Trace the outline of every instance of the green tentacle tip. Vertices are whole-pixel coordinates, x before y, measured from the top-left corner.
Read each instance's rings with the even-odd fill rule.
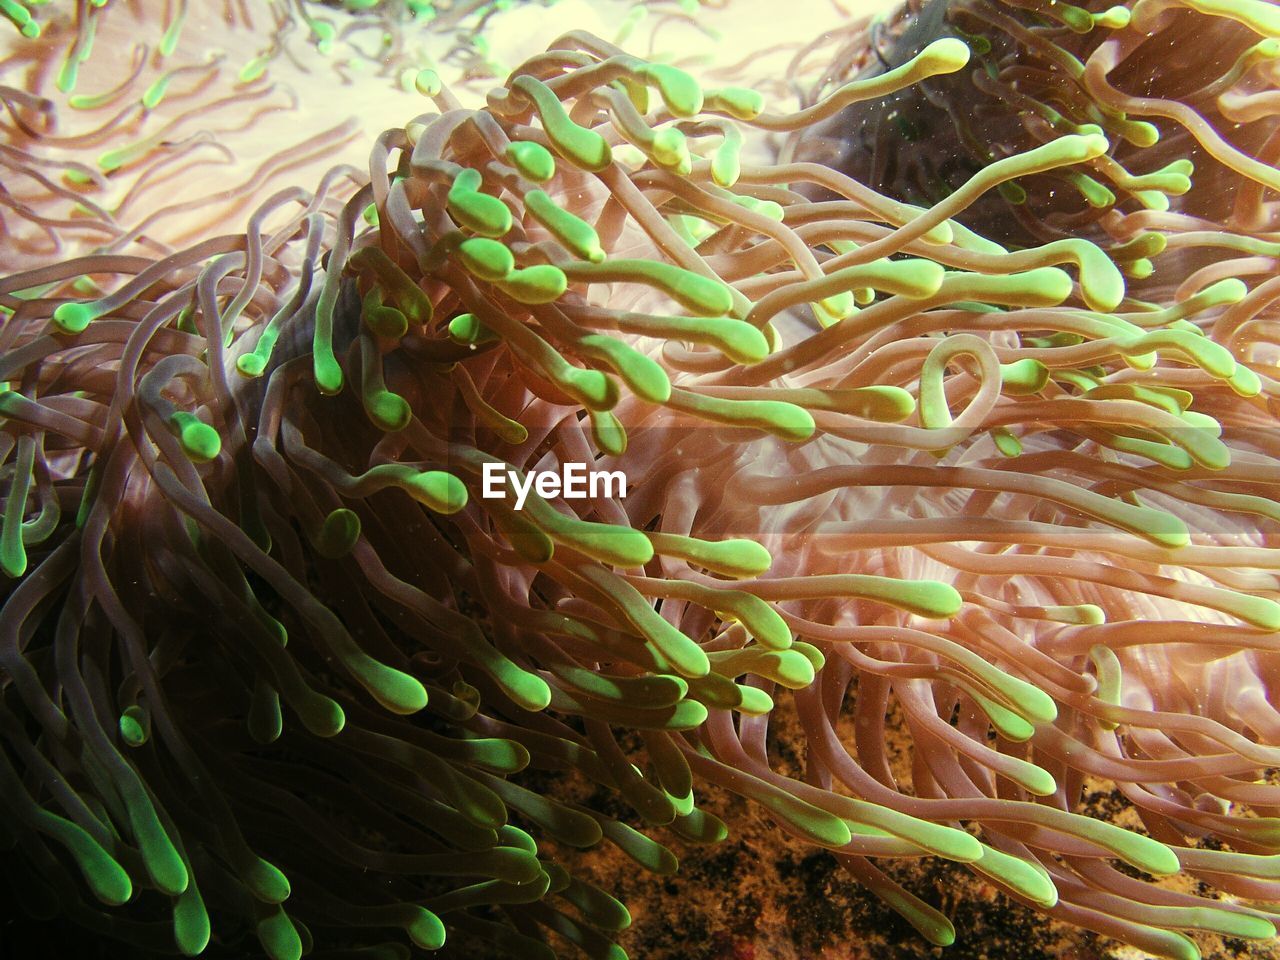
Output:
[[[1156,933],[1161,955],[1176,960],[1202,960],[1202,954],[1195,942],[1185,935],[1170,931],[1147,927],[1147,933]]]
[[[1009,364],[1002,364],[1000,368],[1001,372],[1002,392],[1011,395],[1028,395],[1038,393],[1048,382],[1050,373],[1048,368],[1040,361],[1030,358],[1025,358]]]
[[[414,498],[438,513],[447,514],[456,513],[466,505],[468,498],[466,487],[456,476],[444,471],[425,471],[411,476],[405,482],[405,488]]]
[[[730,289],[720,282],[666,265],[659,265],[656,276],[661,278],[660,282],[675,299],[694,311],[708,317],[724,315],[732,308],[733,301]]]
[[[1130,10],[1126,7],[1117,5],[1099,14],[1092,14],[1093,24],[1107,29],[1118,30],[1128,26],[1131,16]]]
[[[313,352],[313,374],[317,388],[322,395],[331,396],[341,392],[344,384],[344,376],[340,365],[327,346]]]
[[[212,461],[220,454],[221,442],[218,431],[187,411],[176,411],[169,418],[170,427],[178,438],[185,454],[195,463],[204,463]]]
[[[141,102],[145,109],[152,110],[162,101],[172,80],[172,74],[167,74],[159,78],[148,87],[141,98]]]
[[[285,874],[265,859],[257,858],[244,872],[242,878],[252,895],[261,902],[271,904],[280,904],[287,900],[291,894],[291,886]]]
[[[813,805],[786,795],[776,800],[769,794],[756,799],[795,828],[805,837],[820,845],[837,849],[851,843],[852,835],[847,824],[839,817]]]
[[[1047,910],[1058,902],[1058,892],[1049,874],[1040,865],[1009,855],[983,844],[981,858],[972,863],[972,867],[1004,884],[1017,893]]]
[[[636,72],[656,86],[665,104],[673,115],[684,118],[696,116],[703,109],[704,101],[703,91],[695,79],[683,70],[665,64],[655,63],[647,63]]]
[[[1134,146],[1145,148],[1151,147],[1159,142],[1160,136],[1158,128],[1146,121],[1131,121],[1125,120],[1118,124],[1121,136]]]
[[[1012,742],[1019,743],[1029,740],[1035,733],[1034,725],[1018,714],[984,695],[971,684],[966,684],[962,687],[973,697],[999,735]]]
[[[338,559],[349,554],[354,547],[360,535],[361,525],[359,516],[349,509],[339,508],[328,514],[315,540],[315,547],[322,556],[328,559]]]
[[[1026,203],[1028,198],[1025,189],[1015,180],[1003,182],[998,184],[996,188],[998,193],[1009,203],[1015,205],[1022,205]]]
[[[766,572],[772,564],[773,560],[768,550],[753,540],[736,538],[720,541],[707,541],[679,535],[654,532],[647,534],[655,550],[662,555],[680,558],[722,574],[740,578],[754,577]]]
[[[964,41],[954,37],[947,37],[935,41],[927,46],[917,57],[920,66],[939,74],[953,73],[963,68],[969,61],[971,54],[970,47]]]
[[[769,714],[775,707],[773,699],[764,691],[756,687],[745,685],[737,685],[741,700],[737,708],[738,713],[750,716],[763,716]]]
[[[495,678],[513,701],[526,710],[536,712],[543,710],[550,704],[552,697],[550,686],[539,676],[523,669],[506,660],[501,670],[495,671]]]
[[[711,170],[713,181],[719,186],[731,189],[741,176],[741,155],[742,139],[741,134],[736,132],[736,128],[730,128],[725,134],[723,142],[713,153],[711,161]]]
[[[278,694],[266,681],[259,680],[255,682],[246,722],[250,736],[258,743],[264,745],[276,742],[283,732],[283,715]]]
[[[1094,27],[1094,19],[1088,12],[1068,4],[1059,4],[1054,9],[1056,16],[1072,30],[1077,33],[1088,33]]]
[[[1051,267],[1046,267],[1008,276],[1015,286],[1025,292],[1029,306],[1057,306],[1069,297],[1073,286],[1070,276],[1063,270]]]
[[[1072,183],[1091,206],[1098,209],[1108,209],[1116,203],[1116,197],[1113,192],[1091,177],[1073,172],[1067,175],[1068,180]]]
[[[524,177],[538,183],[546,183],[554,177],[556,171],[554,158],[550,152],[540,144],[532,141],[512,141],[506,149],[505,156],[520,173]]]
[[[948,918],[940,913],[928,908],[927,912],[918,910],[908,910],[904,912],[904,917],[931,943],[939,947],[948,947],[954,944],[956,938],[955,927]]]
[[[1083,625],[1098,625],[1107,622],[1106,613],[1102,608],[1094,604],[1077,604],[1064,606],[1050,606],[1044,608],[1046,615],[1049,619],[1064,623]]]
[[[1021,455],[1023,450],[1021,442],[1014,434],[1004,427],[997,427],[990,432],[993,441],[1000,454],[1007,458],[1013,458]]]
[[[418,712],[428,704],[428,694],[422,683],[408,674],[369,658],[365,658],[354,666],[354,672],[369,691],[387,709],[398,714],[406,715]]]
[[[1114,311],[1123,299],[1126,291],[1122,272],[1098,247],[1088,243],[1076,244],[1076,250],[1079,255],[1081,293],[1088,307],[1093,310],[1106,313]]]
[[[1172,876],[1182,869],[1175,851],[1159,841],[1137,834],[1121,831],[1125,839],[1118,843],[1127,859],[1136,866],[1155,876]]]
[[[437,915],[422,907],[414,907],[412,918],[404,927],[410,938],[415,945],[426,950],[438,950],[444,946],[446,939],[446,930],[441,920]]]
[[[407,332],[409,324],[408,319],[403,312],[393,307],[376,304],[366,304],[363,313],[364,321],[369,330],[377,336],[399,341]]]
[[[252,378],[261,376],[267,366],[267,358],[256,352],[244,354],[236,359],[236,370],[244,376]]]
[[[567,368],[553,374],[558,383],[576,396],[587,407],[597,410],[611,409],[618,401],[617,383],[605,374],[598,370],[567,366]]]
[[[609,411],[588,410],[592,433],[598,448],[609,456],[621,456],[627,450],[627,437],[624,425]]]
[[[78,78],[78,73],[80,62],[76,56],[67,55],[57,75],[55,83],[56,88],[67,95],[75,88]],[[11,0],[0,0],[0,10],[4,5]]]
[[[538,846],[533,837],[521,828],[508,823],[503,825],[498,832],[501,843],[506,846],[522,850],[536,856],[538,852]]]
[[[515,268],[515,261],[510,249],[500,242],[489,238],[481,237],[465,240],[459,245],[458,252],[464,267],[477,278],[491,282],[506,279]]]
[[[168,26],[157,47],[157,51],[161,57],[171,56],[176,49],[185,20],[185,8],[180,7],[178,13],[170,19]],[[333,29],[329,24],[320,24],[329,27],[329,36],[332,40]]]
[[[22,542],[22,525],[18,519],[10,522],[6,519],[0,532],[0,569],[11,579],[16,580],[27,572],[27,549]]]
[[[1226,381],[1232,390],[1240,396],[1247,398],[1258,396],[1262,390],[1262,382],[1256,373],[1241,363],[1237,367],[1235,373]]]
[[[682,334],[697,336],[699,341],[713,344],[735,362],[745,365],[758,363],[770,354],[770,344],[764,333],[753,326],[742,321],[726,318],[705,321],[695,320],[682,324],[681,329],[672,328],[672,335],[677,337]]]
[[[1215,914],[1215,918],[1218,922],[1212,926],[1206,924],[1206,928],[1231,936],[1259,940],[1269,940],[1276,936],[1276,928],[1273,922],[1264,918],[1246,914],[1208,908]]]
[[[818,320],[823,327],[827,327],[847,318],[856,312],[856,302],[852,291],[846,291],[813,303],[813,307]]]
[[[645,534],[632,528],[611,524],[577,520],[566,517],[545,507],[547,514],[537,518],[539,523],[546,526],[553,537],[604,563],[625,567],[641,567],[653,558],[654,548]]]
[[[265,56],[258,56],[248,61],[240,70],[237,76],[238,84],[248,84],[260,78],[266,71],[270,62],[270,58]]]
[[[770,646],[767,651],[749,647],[742,651],[733,651],[712,661],[717,673],[739,675],[745,672],[766,678],[789,689],[802,689],[810,685],[815,677],[815,663],[799,649],[779,649],[780,643],[791,643],[791,638],[785,624],[779,618],[778,622],[781,633],[771,638],[764,638],[761,631],[752,630],[763,645]]]
[[[494,342],[498,339],[473,313],[462,313],[451,319],[448,324],[448,331],[451,338],[459,343],[475,346]]]
[[[300,960],[303,955],[303,945],[298,930],[285,912],[280,909],[257,923],[256,932],[263,949],[271,960]]]
[[[615,933],[631,927],[632,918],[625,905],[599,888],[575,879],[564,892],[564,898],[575,906],[596,926]]]
[[[394,433],[404,429],[412,419],[412,408],[402,396],[391,391],[381,389],[373,392],[366,400],[368,414],[372,422],[380,429],[388,433]]]
[[[414,87],[420,94],[430,97],[434,97],[440,94],[442,90],[442,82],[437,72],[430,69],[424,69],[417,72],[414,78]]]
[[[510,230],[513,222],[510,210],[502,200],[481,192],[482,174],[473,168],[464,168],[456,178],[447,196],[447,204],[449,211],[461,225],[484,237],[493,238],[501,237]]]
[[[1266,598],[1233,592],[1230,608],[1233,614],[1250,625],[1269,632],[1280,630],[1280,603]]]
[[[271,358],[273,350],[279,336],[279,328],[269,323],[262,332],[252,352],[240,355],[236,361],[236,369],[241,375],[252,378],[260,376],[264,373]]]
[[[649,145],[650,154],[658,165],[682,176],[688,176],[692,169],[692,158],[688,148],[687,138],[680,130],[668,127],[660,130],[654,135]]]
[[[1018,713],[1033,723],[1049,723],[1054,721],[1058,716],[1057,705],[1051,696],[1032,684],[1009,675],[996,671],[985,677],[1009,702]]]
[[[90,323],[101,315],[95,304],[78,302],[67,302],[61,304],[54,310],[52,318],[59,331],[71,335],[78,334],[84,331]]]
[[[78,825],[47,811],[41,810],[38,815],[42,826],[63,845],[75,860],[88,886],[99,901],[110,906],[118,906],[127,902],[133,895],[132,883],[124,869],[103,847]]]
[[[100,170],[105,173],[110,173],[146,155],[149,149],[149,142],[144,140],[131,145],[105,151],[99,155],[96,162]]]
[[[322,54],[327,55],[332,52],[333,42],[336,37],[336,29],[331,22],[324,20],[310,20],[309,25],[318,51]]]
[[[767,400],[734,400],[709,397],[673,391],[673,397],[680,396],[680,400],[688,403],[693,412],[710,420],[755,427],[770,433],[788,442],[802,443],[810,439],[816,431],[816,423],[809,411],[791,402]]]
[[[300,711],[303,722],[309,732],[320,738],[327,738],[338,735],[345,726],[345,713],[337,702],[327,697],[320,696],[312,703],[307,704],[304,710]]]
[[[778,653],[762,653],[760,662],[769,666],[769,676],[788,686],[798,677],[803,687],[813,680],[813,662],[803,655],[786,649],[792,645],[792,635],[784,620],[768,603],[749,593],[741,591],[726,591],[721,595],[725,597],[724,605],[733,616],[739,619],[760,645]]]
[[[590,282],[637,282],[649,284],[663,290],[688,309],[703,317],[718,318],[729,312],[733,305],[733,291],[721,281],[703,276],[665,262],[642,259],[610,260],[601,263],[575,263],[565,265],[564,270],[571,280],[584,280]]]
[[[195,886],[191,885],[174,903],[173,918],[175,944],[184,956],[197,956],[205,950],[211,938],[211,922],[202,898]]]
[[[902,580],[888,580],[885,600],[918,616],[931,619],[944,619],[954,617],[961,609],[964,603],[961,595],[951,585],[939,581],[923,580],[916,581]]]
[[[567,289],[568,281],[563,271],[554,265],[546,264],[538,264],[527,268],[514,270],[499,282],[500,289],[519,302],[531,305],[550,303],[559,298]]]
[[[119,728],[121,736],[125,743],[131,747],[138,747],[144,745],[149,737],[150,722],[145,710],[136,704],[128,707],[122,712],[119,721]]]
[[[689,151],[689,137],[674,127],[664,127],[653,135],[653,140],[649,142],[649,155],[653,157],[654,163],[684,177],[690,174],[694,168],[694,161]]]
[[[526,748],[512,740],[496,738],[471,740],[467,742],[468,749],[474,752],[471,758],[471,762],[491,772],[501,774],[513,774],[524,770],[529,764],[531,757]],[[527,882],[537,870],[530,861],[531,875],[514,882]]]
[[[671,395],[671,383],[666,371],[653,360],[635,350],[623,342],[612,337],[591,334],[581,338],[580,344],[592,353],[601,356],[615,369],[631,390],[644,399],[654,403],[665,403]]]
[[[135,816],[135,821],[150,821],[141,823],[135,822],[135,831],[147,872],[156,888],[169,895],[176,896],[184,892],[189,886],[190,876],[181,857],[148,805],[148,810]]]
[[[1032,156],[1042,157],[1056,165],[1063,165],[1081,162],[1101,156],[1110,149],[1110,142],[1103,134],[1090,133],[1085,135],[1075,134],[1064,136],[1017,158],[1009,159],[1019,159]]]
[[[531,190],[525,196],[526,210],[570,251],[582,258],[594,263],[602,262],[606,255],[596,231],[589,223],[566,210],[554,201],[548,194],[540,190]]]
[[[1039,766],[1019,760],[1013,766],[1005,775],[1034,795],[1044,797],[1051,796],[1057,792],[1058,786],[1056,781],[1050,773]]]
[[[726,113],[739,120],[748,121],[754,120],[764,109],[765,103],[763,95],[752,89],[740,87],[725,87],[707,93],[705,106],[707,109],[716,110]]]

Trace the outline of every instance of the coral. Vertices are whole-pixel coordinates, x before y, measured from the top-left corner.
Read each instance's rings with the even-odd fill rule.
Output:
[[[366,175],[349,168],[270,196],[239,229],[171,250],[107,249],[20,268],[0,279],[3,607],[0,611],[0,799],[28,912],[54,914],[146,950],[247,954],[399,957],[461,935],[519,957],[618,957],[627,908],[574,871],[572,850],[606,842],[659,875],[677,867],[658,830],[690,844],[722,841],[731,828],[698,805],[700,791],[735,793],[843,868],[937,946],[956,938],[949,919],[876,863],[934,857],[960,865],[1025,905],[1164,957],[1198,957],[1190,932],[1273,938],[1280,790],[1262,774],[1280,763],[1280,720],[1268,696],[1278,639],[1275,288],[1275,259],[1275,8],[1246,0],[1142,0],[1125,13],[1029,3],[993,18],[1013,41],[940,36],[787,114],[744,86],[706,89],[688,72],[574,32],[523,64],[474,111],[427,69],[413,79],[435,108],[377,136]],[[1073,29],[1089,34],[1087,59],[1045,97],[1074,127],[1000,126],[1007,155],[980,158],[942,195],[917,195],[801,159],[753,164],[742,148],[755,131],[823,131],[853,105],[896,103],[995,72],[988,97],[1027,96],[989,55],[1017,43],[1043,52]],[[1156,47],[1198,31],[1262,37],[1198,86],[1123,93]],[[577,463],[626,476],[627,490],[568,500],[535,486],[524,504],[483,494],[487,468],[524,480]],[[1039,196],[1040,183],[1130,185],[1081,221],[1091,235],[1028,239],[1073,217]],[[1031,210],[1020,244],[984,236],[993,216],[964,217],[1000,188]],[[1088,814],[1089,778],[1115,783],[1143,824],[1136,830]],[[804,735],[792,760],[769,748],[771,712],[786,698]],[[912,743],[909,784],[891,766],[885,729],[895,708]],[[1212,160],[1207,178],[1159,143],[1194,144]],[[1174,892],[1153,879],[1184,872],[1223,897]],[[609,804],[560,794],[559,774],[593,783]],[[41,105],[9,93],[16,124]]]

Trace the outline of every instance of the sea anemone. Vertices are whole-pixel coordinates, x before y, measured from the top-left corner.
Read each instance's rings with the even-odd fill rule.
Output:
[[[1249,0],[1141,0],[1125,14],[1028,1],[969,5],[1005,33],[983,44],[959,27],[899,55],[787,114],[742,85],[706,89],[688,72],[573,31],[514,70],[479,109],[466,109],[434,70],[415,71],[413,86],[436,106],[377,136],[365,172],[348,168],[265,198],[242,229],[153,253],[101,250],[20,269],[0,278],[3,517],[0,521],[0,805],[24,907],[157,952],[299,955],[401,957],[460,934],[517,957],[620,957],[627,908],[576,873],[573,851],[607,841],[648,871],[677,869],[657,830],[687,842],[717,842],[730,829],[697,801],[717,789],[747,798],[792,836],[823,849],[937,946],[956,939],[950,920],[876,864],[928,856],[960,863],[1026,906],[1165,957],[1198,957],[1190,932],[1270,939],[1280,895],[1280,788],[1264,772],[1280,765],[1280,719],[1268,696],[1280,628],[1274,536],[1280,517],[1275,282],[1242,280],[1275,271],[1276,8]],[[1019,114],[943,194],[914,193],[917,165],[868,183],[807,159],[752,164],[741,148],[758,131],[823,131],[853,105],[927,100],[965,80]],[[1243,30],[1256,42],[1142,97],[1122,91],[1136,57],[1161,84],[1155,49],[1171,41]],[[1023,46],[1049,58],[1082,41],[1088,58],[1038,95],[1075,127],[1038,126],[1017,75]],[[1036,191],[1101,177],[1133,188],[1085,216]],[[770,750],[770,717],[788,699],[799,724],[803,773],[783,774]],[[1131,829],[1080,812],[1087,778],[1112,782],[1141,820]],[[621,815],[568,799],[558,785],[582,777],[618,801]],[[910,783],[896,775],[886,752],[891,711],[911,744]],[[1187,158],[1167,159],[1161,140],[1196,144],[1216,165],[1202,188]],[[1031,214],[1004,231],[984,200],[1000,187]],[[611,482],[578,498],[553,481],[576,464]],[[1181,873],[1205,885],[1199,897],[1159,882]],[[1131,158],[1117,142],[1144,123],[1152,128]],[[40,106],[9,95],[15,117]]]

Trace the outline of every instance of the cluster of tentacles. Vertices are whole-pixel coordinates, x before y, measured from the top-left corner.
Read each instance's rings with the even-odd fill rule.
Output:
[[[933,78],[870,104],[854,104],[825,121],[796,131],[788,148],[793,158],[823,162],[894,198],[927,205],[942,200],[988,164],[1068,134],[1104,133],[1113,146],[1106,155],[1078,168],[1053,170],[1008,180],[967,208],[959,219],[993,239],[1024,244],[1081,236],[1106,245],[1136,227],[1120,223],[1119,213],[1170,211],[1225,220],[1244,231],[1267,230],[1257,217],[1261,189],[1280,190],[1275,164],[1280,151],[1270,78],[1277,55],[1273,5],[1259,3],[1253,11],[1231,3],[1107,5],[973,0],[929,4],[914,0],[888,17],[856,23],[842,35],[816,42],[805,54],[823,69],[805,98],[816,101],[853,75],[870,76],[894,68],[941,36],[961,37],[975,54],[970,70]]]
[[[0,169],[6,174],[0,209],[8,270],[39,265],[73,250],[166,253],[211,235],[210,224],[242,224],[257,203],[284,184],[311,186],[341,159],[363,159],[359,152],[380,130],[416,109],[413,79],[420,69],[438,66],[437,57],[478,73],[496,66],[485,60],[483,31],[496,5],[478,0],[436,4],[411,0],[318,3],[313,0],[272,0],[264,4],[124,4],[111,0],[43,3],[31,10],[6,0],[0,7],[31,41],[9,44],[0,57]]]
[[[294,16],[304,26],[324,55],[330,52],[339,27],[325,14],[330,11],[361,13],[372,10],[384,16],[396,18],[422,18],[429,21],[441,16],[448,22],[493,5],[493,0],[337,0],[267,0],[272,16],[292,22]],[[37,39],[42,35],[45,24],[67,10],[73,11],[82,28],[81,36],[92,46],[96,19],[112,0],[0,0],[0,13],[27,39]],[[164,12],[162,52],[171,54],[177,46],[193,4],[190,0],[175,0]],[[250,17],[249,8],[242,3],[237,7],[227,3],[228,13]],[[90,54],[83,43],[75,50],[81,63]]]
[[[885,70],[841,84],[796,114],[775,113],[749,88],[704,89],[687,73],[573,33],[517,69],[480,110],[465,110],[428,70],[416,82],[437,108],[380,135],[365,175],[341,168],[312,190],[281,190],[238,231],[157,256],[106,251],[0,277],[0,491],[0,805],[6,869],[29,914],[55,914],[146,950],[243,954],[401,957],[461,931],[518,957],[617,957],[626,908],[572,873],[571,849],[609,842],[650,871],[677,869],[661,837],[715,843],[728,828],[697,805],[703,791],[725,789],[754,801],[786,831],[824,849],[936,945],[956,938],[948,918],[885,874],[876,861],[934,856],[962,863],[1025,905],[1166,957],[1198,957],[1190,932],[1269,939],[1280,895],[1279,714],[1270,702],[1280,642],[1277,290],[1279,246],[1271,133],[1221,132],[1181,98],[1117,93],[1133,56],[1196,31],[1251,30],[1257,41],[1195,91],[1273,131],[1279,26],[1274,6],[1252,0],[1143,0],[1123,16],[1028,2],[1016,9],[973,3],[1019,44],[1046,51],[1075,29],[1094,47],[1081,71],[1060,70],[1046,98],[1074,129],[1024,122],[1035,142],[980,163],[940,196],[891,195],[816,162],[746,163],[740,148],[753,131],[817,130],[853,105],[926,94],[946,77],[1013,84],[981,59],[1007,42],[941,37]],[[993,191],[1025,192],[1038,230],[1059,222],[1027,185],[1053,181],[1090,191],[1121,190],[1088,221],[1094,233],[1008,249],[963,219]],[[520,478],[577,463],[626,475],[626,497],[485,496],[488,464]],[[768,751],[770,713],[789,697],[803,733],[804,778],[779,774]],[[1078,813],[1086,780],[1113,782],[1142,820],[1141,832]],[[610,790],[631,812],[619,820],[543,789],[562,772]],[[1173,123],[1219,166],[1202,191],[1193,164],[1142,144]],[[891,707],[912,747],[910,772],[889,762]],[[1192,896],[1158,882],[1183,871],[1228,897]]]

